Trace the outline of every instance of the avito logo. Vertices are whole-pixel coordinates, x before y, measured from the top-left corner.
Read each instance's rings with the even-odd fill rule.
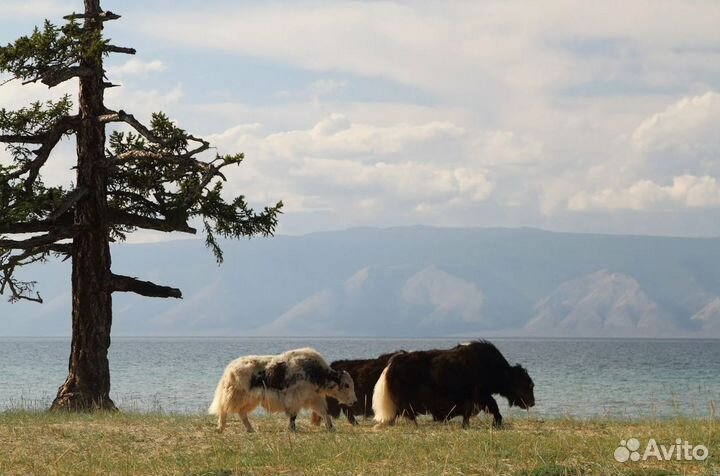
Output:
[[[684,441],[680,438],[676,439],[674,444],[668,445],[658,444],[654,438],[649,439],[642,454],[640,452],[641,442],[635,438],[630,438],[627,440],[621,440],[620,445],[614,452],[614,457],[616,461],[623,463],[630,461],[636,462],[641,460],[644,461],[655,458],[659,461],[668,461],[672,460],[683,461],[702,461],[708,458],[709,454],[708,448],[703,445],[692,445],[688,441]]]

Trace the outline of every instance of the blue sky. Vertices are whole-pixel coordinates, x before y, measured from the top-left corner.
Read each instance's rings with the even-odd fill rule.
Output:
[[[363,225],[531,226],[564,231],[677,235],[720,235],[720,33],[720,3],[713,1],[547,2],[303,1],[123,1],[104,1],[104,8],[124,15],[121,21],[108,23],[106,32],[115,44],[138,48],[136,57],[117,55],[107,62],[108,76],[124,86],[108,92],[107,103],[147,118],[152,111],[163,110],[187,130],[209,136],[220,152],[245,151],[247,162],[230,174],[230,188],[259,205],[281,199],[288,205],[279,232],[301,233]],[[0,42],[10,42],[46,17],[59,21],[62,15],[81,8],[81,1],[4,0],[0,9]],[[0,107],[20,107],[34,97],[74,90],[71,83],[53,91],[10,83],[0,89]],[[61,182],[71,179],[72,144],[62,145],[45,179]]]

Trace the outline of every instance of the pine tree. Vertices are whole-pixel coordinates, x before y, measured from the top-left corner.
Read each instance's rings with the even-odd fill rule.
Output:
[[[78,106],[76,111],[68,95],[56,101],[37,102],[17,111],[0,110],[0,142],[5,143],[13,161],[0,167],[0,290],[10,295],[10,300],[43,301],[34,284],[16,277],[19,268],[51,258],[72,259],[72,336],[68,375],[50,409],[87,410],[116,408],[109,395],[110,379],[108,360],[112,319],[112,293],[131,292],[150,297],[181,298],[181,290],[112,273],[110,243],[124,240],[126,235],[140,229],[190,233],[197,233],[192,225],[201,223],[206,243],[220,264],[223,256],[217,237],[235,238],[274,234],[282,202],[256,213],[241,196],[229,201],[223,197],[224,168],[241,163],[243,155],[220,155],[204,160],[198,156],[209,154],[210,144],[175,125],[164,113],[153,114],[148,127],[123,110],[110,110],[104,106],[104,91],[114,85],[106,81],[103,60],[110,53],[135,54],[135,49],[112,45],[103,35],[103,24],[120,16],[101,9],[99,0],[84,0],[84,13],[67,15],[65,25],[59,28],[46,20],[44,26],[0,49],[0,72],[23,84],[40,82],[51,88],[71,79],[79,82]],[[42,173],[60,139],[75,134],[77,159],[75,183],[65,187],[44,185]],[[106,127],[112,128],[106,142]]]

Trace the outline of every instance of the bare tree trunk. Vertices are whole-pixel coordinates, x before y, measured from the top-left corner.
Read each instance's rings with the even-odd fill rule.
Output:
[[[75,220],[76,230],[73,237],[72,274],[72,340],[68,375],[52,405],[50,410],[74,410],[116,409],[109,396],[110,378],[108,355],[112,319],[111,278],[106,189],[107,185],[107,170],[105,164],[105,127],[97,118],[104,113],[103,98],[104,94],[102,56],[98,53],[82,59],[80,66],[90,68],[94,74],[80,77],[79,107],[80,123],[77,132],[77,186],[86,188],[89,192],[78,201],[75,210]],[[98,16],[100,11],[99,0],[85,0],[85,27],[90,30],[103,28]]]

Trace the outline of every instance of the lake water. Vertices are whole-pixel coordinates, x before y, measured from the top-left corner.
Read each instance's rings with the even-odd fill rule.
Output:
[[[716,403],[720,403],[720,340],[504,339],[492,339],[511,363],[521,362],[529,371],[536,385],[536,407],[531,411],[540,416],[561,416],[666,417],[680,415],[707,417]],[[279,338],[114,338],[110,353],[112,387],[111,396],[121,409],[178,413],[204,413],[212,398],[215,386],[226,364],[238,356],[252,354],[272,354],[299,347],[312,346],[322,353],[328,361],[343,358],[367,358],[398,349],[410,350],[452,347],[463,339]],[[65,377],[69,352],[69,338],[0,338],[0,410],[15,408],[46,408]],[[506,401],[498,397],[502,413],[508,413]]]

